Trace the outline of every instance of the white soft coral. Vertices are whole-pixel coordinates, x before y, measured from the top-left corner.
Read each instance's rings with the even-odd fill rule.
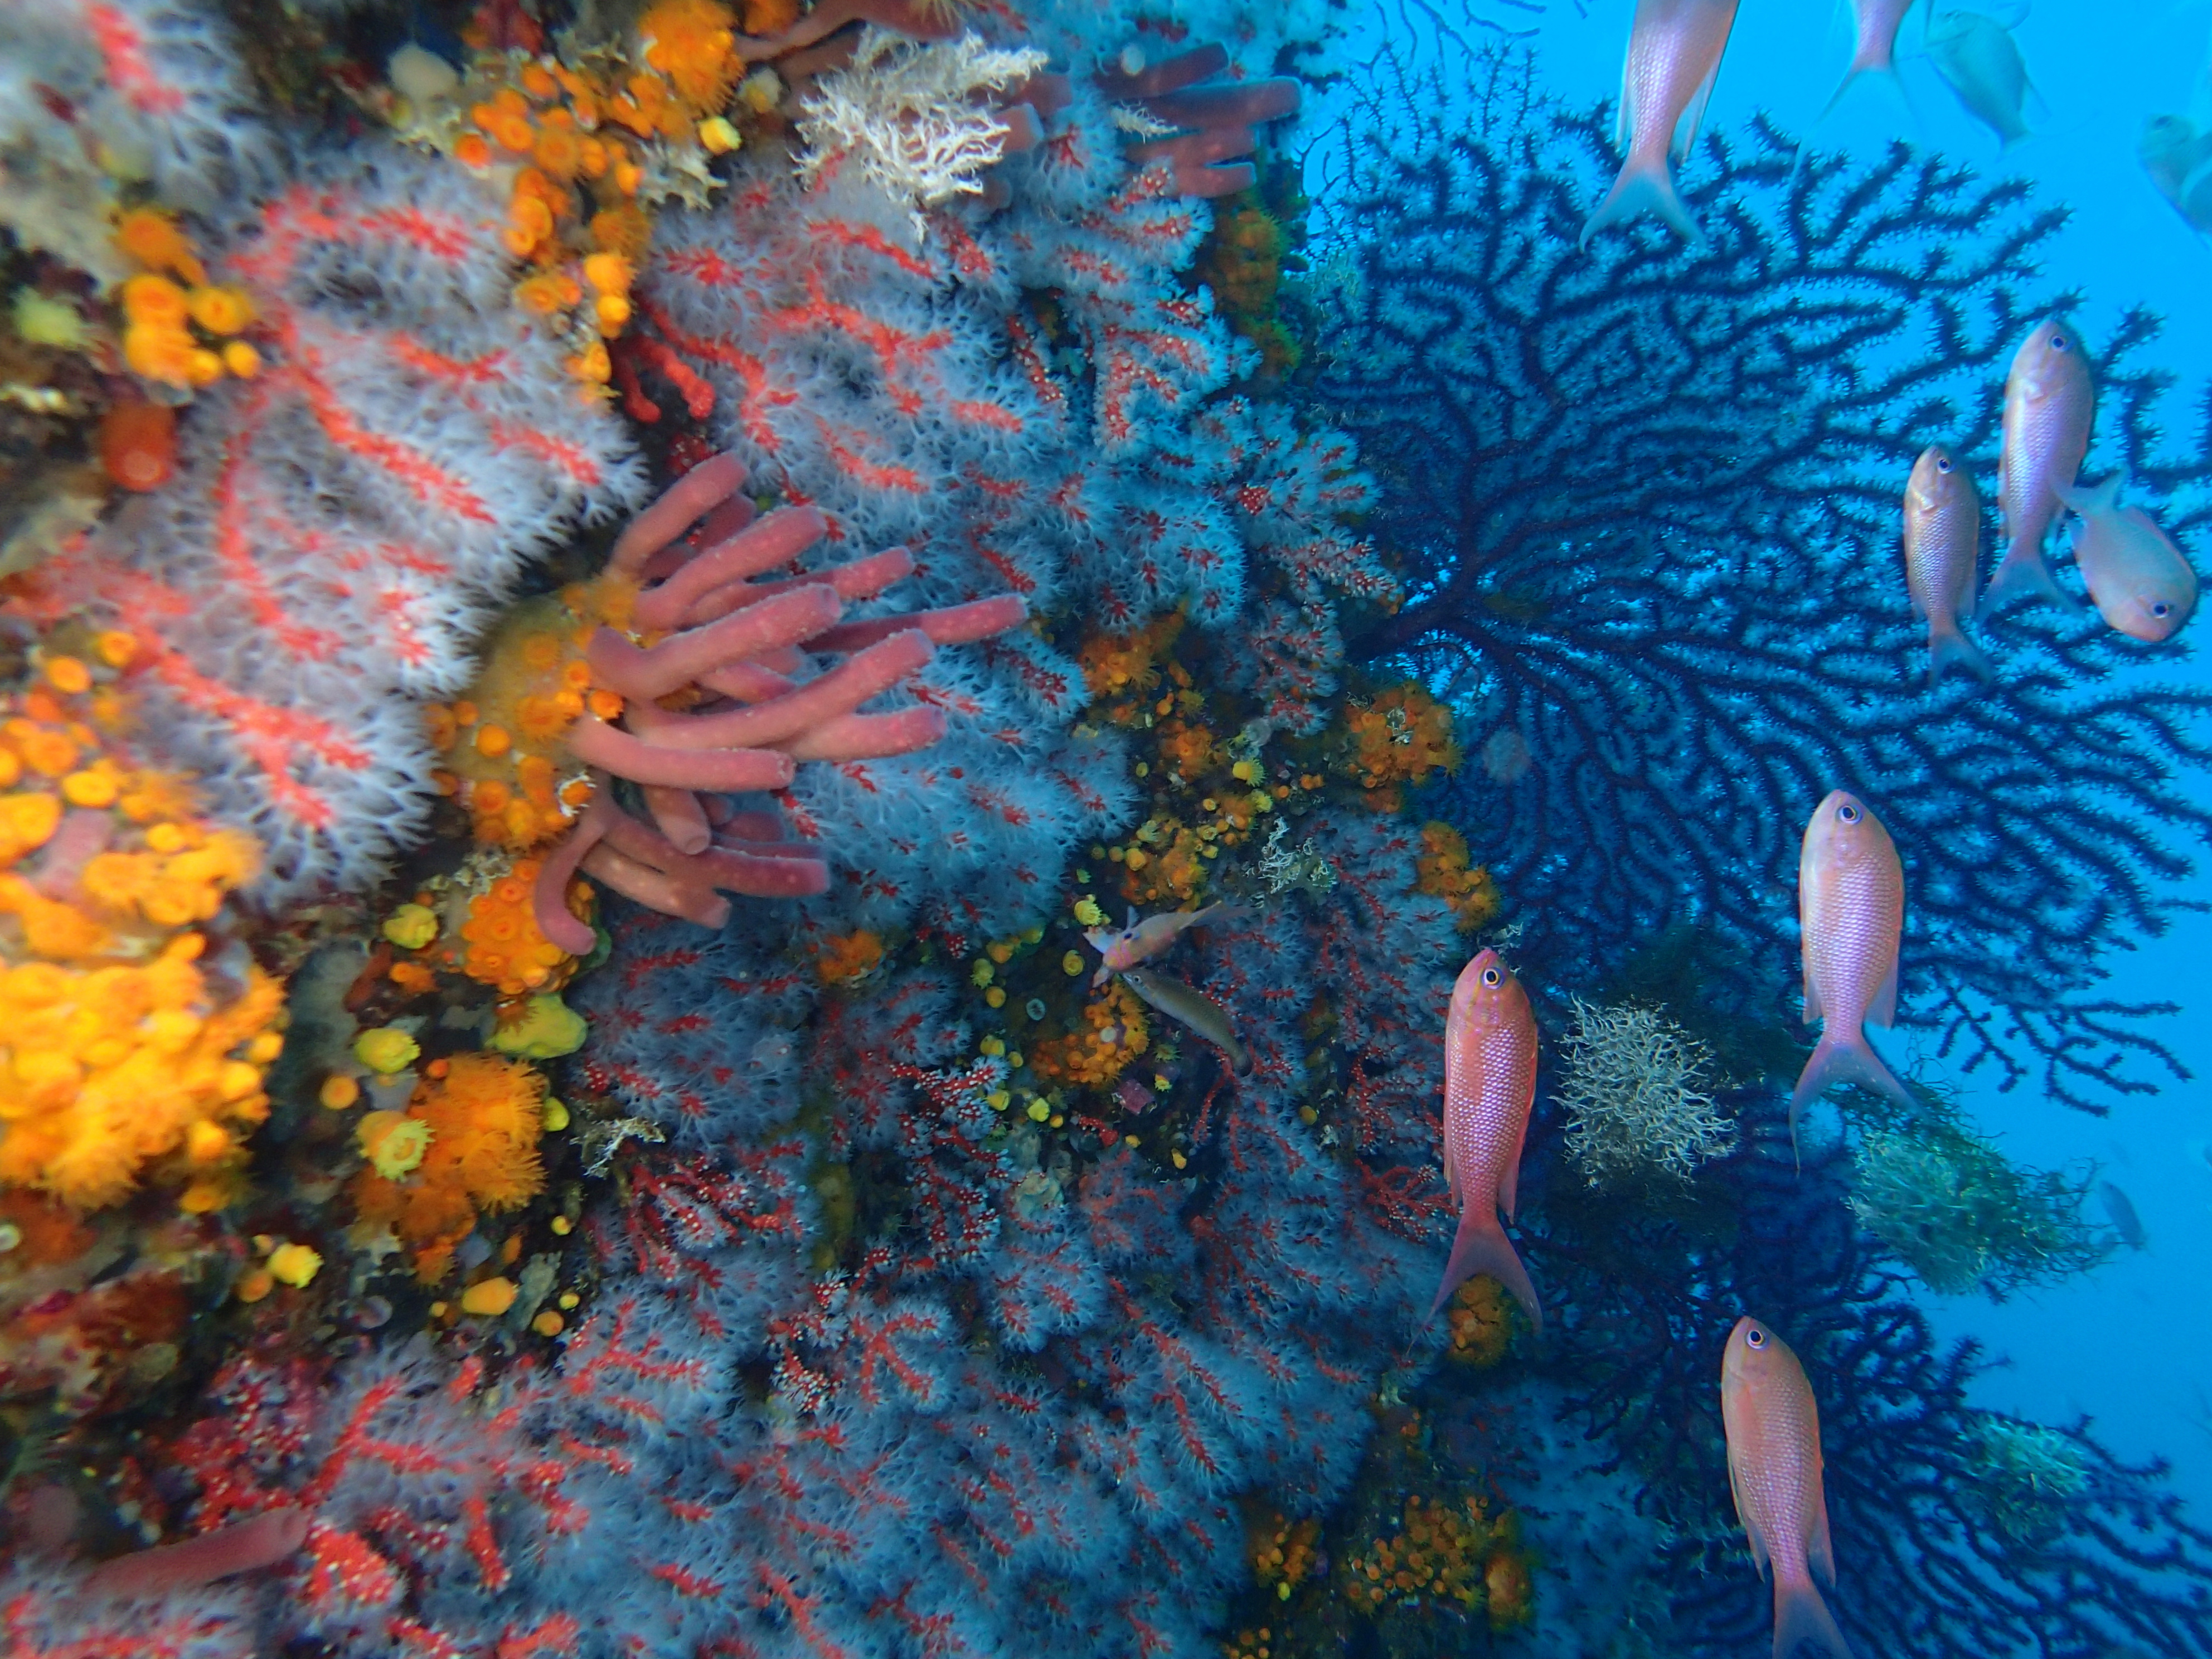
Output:
[[[848,66],[821,76],[803,100],[798,126],[809,148],[799,166],[809,183],[827,168],[853,163],[890,196],[915,208],[918,231],[923,223],[919,210],[983,191],[982,174],[1004,157],[1012,129],[998,100],[1044,69],[1047,54],[1033,49],[997,49],[973,33],[940,43],[917,43],[871,24],[866,30]]]

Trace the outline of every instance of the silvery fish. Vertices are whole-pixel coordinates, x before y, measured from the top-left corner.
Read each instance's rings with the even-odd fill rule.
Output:
[[[2123,1242],[2131,1249],[2139,1251],[2147,1249],[2147,1235],[2136,1210],[2127,1194],[2111,1181],[2100,1181],[2098,1188],[2099,1195],[2109,1219]]]
[[[1538,1054],[1537,1031],[1527,994],[1492,951],[1485,949],[1465,966],[1455,984],[1447,1018],[1443,1134],[1444,1167],[1450,1194],[1460,1206],[1460,1218],[1444,1274],[1431,1310],[1431,1318],[1464,1280],[1478,1273],[1489,1274],[1510,1291],[1540,1332],[1543,1316],[1534,1287],[1498,1219],[1501,1207],[1510,1218],[1516,1208],[1518,1168],[1534,1099]]]
[[[1984,604],[1992,605],[2016,598],[2041,598],[2067,611],[2079,611],[2081,604],[2058,586],[2044,556],[2043,544],[2059,506],[2057,489],[2071,486],[2086,454],[2094,410],[2094,393],[2081,341],[2069,325],[2055,318],[2040,325],[2021,346],[2011,364],[2005,387],[1998,492],[2007,549],[1984,594]]]
[[[1978,571],[1980,503],[1970,474],[1940,446],[1930,446],[1916,459],[1904,499],[1902,546],[1906,585],[1916,615],[1929,624],[1929,682],[1936,683],[1948,665],[1959,665],[1987,681],[1994,673],[1987,656],[1960,631],[1960,623],[1973,616]]]
[[[1910,1107],[1913,1098],[1871,1048],[1863,1029],[1869,1019],[1887,1028],[1894,1020],[1904,904],[1901,865],[1889,834],[1861,799],[1839,789],[1824,799],[1806,828],[1801,853],[1799,903],[1803,962],[1805,1020],[1823,1022],[1822,1034],[1792,1093],[1788,1116],[1794,1146],[1802,1107],[1832,1085],[1852,1083],[1879,1091]]]
[[[2138,143],[2138,155],[2146,173],[2162,198],[2200,234],[2212,231],[2212,131],[2200,131],[2196,123],[2187,116],[2164,114],[2149,117]]]
[[[2100,485],[2087,489],[2059,487],[2057,498],[2080,517],[2074,543],[2075,559],[2098,611],[2112,628],[2137,640],[2155,643],[2172,637],[2190,619],[2198,596],[2198,580],[2188,560],[2165,532],[2140,508],[2118,506],[2120,476],[2117,473]]]
[[[1680,199],[1669,160],[1686,155],[1694,141],[1735,16],[1738,0],[1638,0],[1625,70],[1617,137],[1628,153],[1611,191],[1587,221],[1580,240],[1585,248],[1597,230],[1648,214],[1655,215],[1694,244],[1704,237]]]
[[[1181,981],[1139,969],[1131,968],[1121,970],[1121,978],[1139,997],[1159,1012],[1221,1048],[1238,1073],[1250,1069],[1250,1054],[1237,1041],[1225,1012],[1211,999]]]
[[[1762,1322],[1746,1316],[1734,1328],[1724,1352],[1721,1393],[1730,1487],[1754,1564],[1773,1580],[1775,1612],[1774,1659],[1790,1659],[1804,1647],[1840,1659],[1852,1659],[1851,1652],[1814,1583],[1814,1574],[1832,1589],[1836,1572],[1825,1498],[1817,1404],[1802,1365],[1790,1348]]]
[[[2001,150],[2030,136],[2022,110],[2029,82],[2023,58],[2009,30],[1996,19],[1977,12],[1954,10],[1936,15],[1928,26],[1924,42],[1929,57],[1968,113],[1991,129],[2000,139]]]

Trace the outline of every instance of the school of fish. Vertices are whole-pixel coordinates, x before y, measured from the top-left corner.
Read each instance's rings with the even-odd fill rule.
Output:
[[[1996,489],[2003,553],[1979,592],[1984,503],[1966,458],[1938,440],[1922,447],[1904,486],[1901,545],[1905,596],[1927,631],[1927,684],[1933,689],[1954,669],[1988,684],[2002,671],[1964,628],[2011,605],[2048,604],[2072,618],[2087,613],[2050,559],[2051,531],[2070,514],[2072,561],[2097,616],[2116,632],[2151,645],[2172,639],[2194,614],[2200,584],[2185,553],[2146,511],[2121,504],[2122,477],[2083,483],[2097,399],[2089,352],[2068,318],[2041,321],[2017,347],[2003,388]],[[1870,1045],[1865,1028],[1895,1020],[1906,895],[1899,848],[1866,799],[1838,787],[1819,804],[1803,831],[1797,883],[1805,1018],[1821,1031],[1789,1101],[1793,1148],[1802,1109],[1830,1087],[1855,1084],[1910,1105],[1911,1093]],[[1801,1363],[1771,1328],[1747,1315],[1727,1340],[1721,1389],[1730,1487],[1754,1562],[1773,1579],[1775,1659],[1806,1650],[1845,1659],[1852,1653],[1814,1581],[1835,1584],[1814,1392]],[[1492,951],[1481,952],[1459,976],[1447,1020],[1443,1164],[1461,1218],[1436,1307],[1469,1274],[1487,1272],[1509,1288],[1540,1328],[1537,1295],[1497,1217],[1512,1214],[1534,1088],[1538,1041],[1526,994]],[[1651,216],[1698,248],[1705,240],[1681,195],[1673,167],[1690,152],[1737,13],[1735,0],[1638,0],[1619,111],[1621,171],[1583,228],[1584,248],[1601,231]],[[1986,14],[1929,6],[1919,48],[1964,109],[2008,148],[2028,137],[2027,64],[2007,22]],[[2212,64],[2191,114],[2154,117],[2141,141],[2140,157],[2157,191],[2199,232],[2212,237]],[[1823,118],[1855,87],[1873,81],[1898,88],[1899,37],[1915,0],[1856,0],[1854,56]],[[2124,1195],[2106,1182],[2103,1197],[2123,1241],[2141,1249],[2142,1228]]]

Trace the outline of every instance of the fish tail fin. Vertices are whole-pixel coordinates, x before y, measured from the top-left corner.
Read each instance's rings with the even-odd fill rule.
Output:
[[[1808,1060],[1790,1097],[1789,1118],[1794,1155],[1797,1148],[1797,1124],[1803,1108],[1832,1086],[1854,1084],[1883,1094],[1907,1107],[1917,1106],[1912,1096],[1871,1048],[1862,1030],[1854,1030],[1823,1036]]]
[[[1832,114],[1855,87],[1864,85],[1885,85],[1893,88],[1900,100],[1909,103],[1902,81],[1893,60],[1886,52],[1880,59],[1855,63],[1839,84],[1821,112],[1820,120],[1824,121]]]
[[[1649,155],[1631,154],[1607,195],[1589,216],[1581,234],[1580,247],[1586,249],[1597,231],[1648,215],[1658,217],[1693,245],[1702,245],[1705,238],[1680,198],[1664,151]]]
[[[2078,613],[2086,607],[2059,586],[2040,549],[2014,543],[2007,550],[1984,591],[1981,604],[1983,610],[2017,599],[2044,600],[2069,613]]]
[[[1937,684],[1947,669],[1954,666],[1966,670],[1985,683],[1995,679],[1994,667],[1986,653],[1954,626],[1947,629],[1931,630],[1929,643],[1929,685]]]
[[[1443,1279],[1428,1317],[1433,1319],[1460,1285],[1475,1274],[1486,1274],[1497,1279],[1515,1297],[1540,1334],[1542,1328],[1542,1310],[1534,1286],[1492,1209],[1479,1201],[1462,1213]]]
[[[1775,1620],[1774,1659],[1798,1659],[1805,1650],[1833,1659],[1856,1659],[1816,1587],[1807,1577],[1786,1582],[1778,1574],[1775,1590]]]

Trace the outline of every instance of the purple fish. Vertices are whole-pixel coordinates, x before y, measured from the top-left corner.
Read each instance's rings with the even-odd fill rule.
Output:
[[[1832,112],[1854,83],[1867,76],[1898,82],[1894,55],[1896,37],[1915,0],[1855,0],[1856,43],[1854,58],[1844,79],[1822,114]]]
[[[1455,981],[1447,1018],[1443,1134],[1444,1164],[1449,1191],[1460,1206],[1460,1219],[1443,1278],[1431,1311],[1431,1318],[1462,1283],[1476,1273],[1488,1274],[1510,1291],[1540,1332],[1543,1317],[1535,1289],[1498,1219],[1501,1207],[1510,1218],[1516,1208],[1517,1171],[1533,1103],[1538,1059],[1538,1035],[1527,994],[1492,950],[1484,950],[1468,963]]]
[[[2038,327],[2017,351],[2008,376],[2003,403],[1999,489],[2006,551],[1984,594],[1989,606],[2018,598],[2043,599],[2065,611],[2077,612],[2084,607],[2057,586],[2044,555],[2044,542],[2061,505],[2057,490],[2073,487],[2087,448],[2094,407],[2094,390],[2081,340],[2068,323],[2051,319]]]
[[[1585,248],[1598,230],[1649,214],[1658,217],[1694,244],[1705,240],[1678,193],[1669,159],[1686,156],[1695,139],[1737,11],[1737,0],[1638,0],[1625,70],[1617,137],[1628,153],[1611,191],[1585,223],[1580,243]]]
[[[1916,460],[1904,498],[1902,546],[1906,583],[1916,615],[1929,624],[1929,681],[1936,683],[1947,665],[1960,665],[1988,681],[1993,672],[1988,658],[1960,632],[1960,623],[1974,615],[1980,527],[1980,502],[1970,474],[1941,446],[1931,446]]]

